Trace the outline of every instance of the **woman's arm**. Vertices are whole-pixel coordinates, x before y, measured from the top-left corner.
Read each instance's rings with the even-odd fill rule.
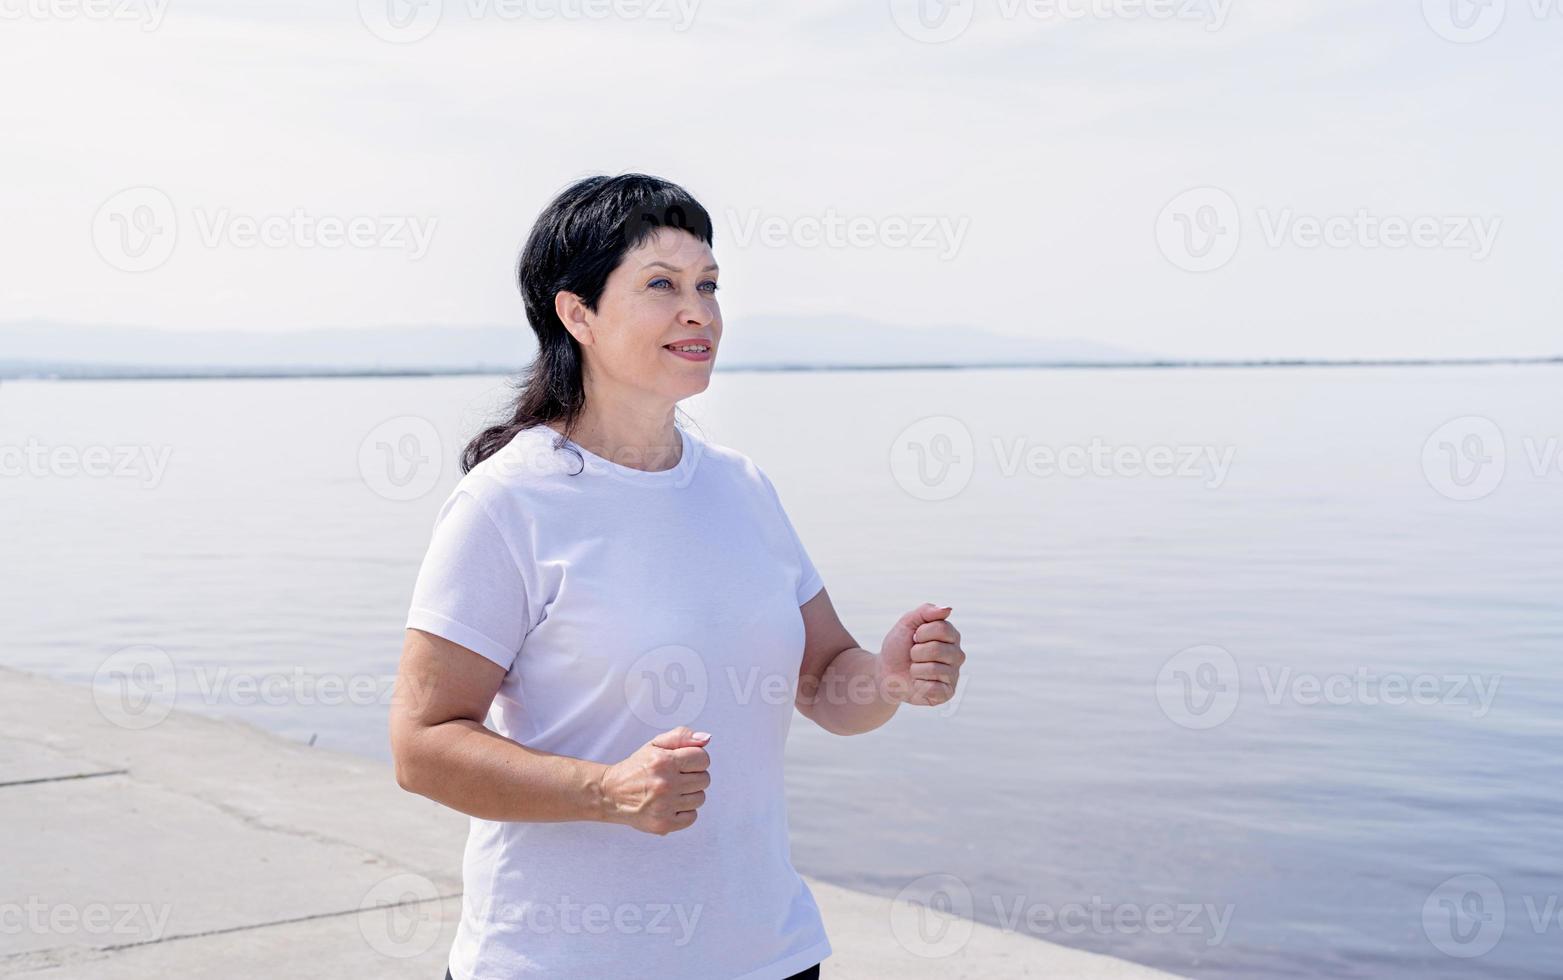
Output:
[[[826,591],[822,590],[800,608],[806,628],[805,650],[800,672],[796,706],[804,715],[834,734],[850,735],[870,731],[886,723],[902,703],[938,706],[953,697],[966,656],[960,645],[960,634],[947,619],[951,608],[925,603],[903,615],[891,628],[878,655],[859,647],[840,621]]]
[[[841,622],[825,589],[821,590],[801,607],[806,631],[805,649],[799,677],[796,705],[800,712],[833,734],[847,735],[864,733],[879,727],[889,720],[901,702],[880,684],[879,656],[860,647]]]
[[[506,673],[504,668],[466,647],[418,629],[407,629],[390,716],[390,738],[398,785],[483,820],[553,822],[581,820],[620,823],[651,833],[663,834],[692,825],[710,779],[705,741],[683,728],[659,735],[621,763],[609,765],[533,749],[500,735],[484,725],[484,719]]]

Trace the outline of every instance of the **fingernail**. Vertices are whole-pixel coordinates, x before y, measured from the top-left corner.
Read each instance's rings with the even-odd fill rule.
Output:
[[[710,738],[712,734],[705,732],[695,732],[692,736],[693,739],[698,740],[706,740]]]

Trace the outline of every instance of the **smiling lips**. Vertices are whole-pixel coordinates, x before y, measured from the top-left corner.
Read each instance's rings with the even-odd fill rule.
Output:
[[[713,346],[710,341],[699,338],[686,338],[663,346],[676,356],[687,360],[704,361],[710,359]]]

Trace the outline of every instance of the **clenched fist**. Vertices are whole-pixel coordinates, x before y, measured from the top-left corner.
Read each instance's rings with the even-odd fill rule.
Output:
[[[900,617],[886,636],[879,658],[878,687],[899,702],[925,706],[938,705],[950,700],[954,695],[966,654],[960,645],[960,633],[948,619],[951,608],[925,603]]]
[[[698,808],[705,802],[705,789],[710,785],[709,756],[704,747],[711,738],[709,733],[694,733],[688,727],[681,726],[656,736],[623,761],[609,767],[601,781],[609,809],[608,822],[623,824],[644,832],[662,835],[686,828],[695,822]]]

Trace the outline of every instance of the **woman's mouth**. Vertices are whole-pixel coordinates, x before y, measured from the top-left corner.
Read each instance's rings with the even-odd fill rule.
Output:
[[[710,360],[712,348],[709,343],[701,341],[686,341],[672,344],[664,345],[664,349],[685,360],[702,361]]]

